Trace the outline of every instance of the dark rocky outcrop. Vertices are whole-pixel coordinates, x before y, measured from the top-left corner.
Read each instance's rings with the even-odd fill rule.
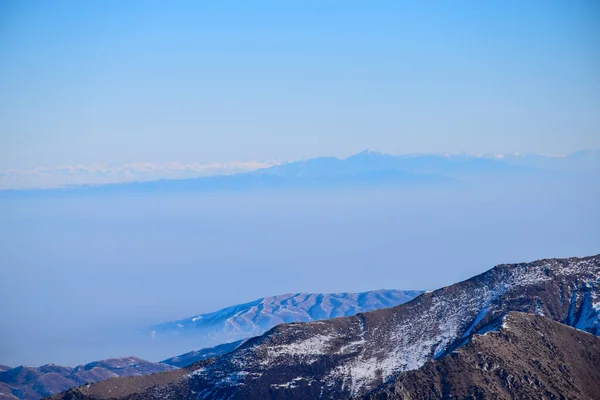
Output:
[[[391,385],[387,385],[365,398],[372,400],[397,399],[505,399],[600,399],[600,338],[543,317],[528,314],[512,312],[506,315],[497,330],[474,336],[466,345],[438,360],[429,362],[419,369],[400,374]]]

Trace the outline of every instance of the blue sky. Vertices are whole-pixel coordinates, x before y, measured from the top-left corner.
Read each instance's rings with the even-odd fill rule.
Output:
[[[345,156],[368,148],[391,154],[446,151],[566,153],[600,145],[600,2],[594,1],[239,1],[51,1],[0,0],[0,187],[6,169],[61,174],[72,170],[53,166],[112,164],[125,175],[130,168],[174,170],[187,163],[193,168],[222,168],[220,162],[255,160],[288,160],[326,155]],[[564,171],[552,174],[477,175],[473,185],[428,187],[400,190],[277,191],[144,196],[0,197],[0,327],[1,364],[77,363],[128,354],[155,359],[151,349],[125,346],[118,337],[136,329],[280,293],[359,291],[384,288],[433,289],[478,274],[498,263],[597,254],[600,192],[596,175]],[[233,163],[225,166],[240,168],[249,164]]]
[[[482,152],[563,152],[600,147],[600,6],[596,1],[470,1],[458,2],[348,1],[257,2],[67,1],[55,2],[7,0],[0,7],[0,168],[27,168],[65,164],[190,161],[206,162],[240,160],[293,159],[323,155],[347,155],[368,147],[391,153],[455,151]]]

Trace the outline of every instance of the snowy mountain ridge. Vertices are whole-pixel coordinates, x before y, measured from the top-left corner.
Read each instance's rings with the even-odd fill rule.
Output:
[[[151,328],[151,335],[157,337],[168,335],[200,335],[215,339],[216,343],[223,343],[259,335],[281,323],[306,322],[354,315],[361,312],[396,306],[411,300],[424,292],[421,291],[377,290],[360,293],[335,293],[331,294],[309,293],[291,293],[261,298],[254,301],[221,309],[215,312],[197,315],[180,320],[168,322],[155,326]]]
[[[465,341],[471,335],[511,311],[527,312],[548,317],[596,335],[600,335],[600,255],[583,259],[556,259],[509,265],[500,265],[471,279],[423,295],[406,304],[349,317],[311,323],[279,325],[263,336],[249,340],[233,352],[218,359],[213,364],[195,372],[190,378],[192,386],[199,394],[198,399],[232,395],[236,398],[249,398],[266,395],[272,398],[289,398],[306,392],[308,397],[361,397],[401,372],[418,369],[428,361],[442,357]]]
[[[600,255],[582,258],[544,259],[528,263],[502,264],[470,279],[419,296],[404,304],[351,316],[304,323],[280,324],[262,335],[247,340],[231,351],[216,358],[206,359],[177,372],[178,376],[151,387],[146,377],[109,387],[101,385],[75,389],[55,398],[60,399],[111,399],[110,387],[121,387],[124,391],[122,398],[150,399],[177,398],[212,399],[218,398],[245,399],[365,398],[373,394],[387,396],[391,393],[385,385],[396,382],[395,388],[402,392],[398,384],[409,371],[421,371],[433,362],[455,359],[457,354],[464,354],[482,341],[476,338],[509,338],[515,346],[512,355],[492,352],[490,356],[497,357],[507,371],[515,371],[513,360],[528,362],[529,358],[515,357],[535,347],[547,364],[530,364],[531,371],[554,367],[552,356],[563,350],[568,353],[572,347],[585,348],[572,341],[565,343],[562,338],[573,336],[597,343],[597,338],[579,332],[600,336]],[[580,364],[575,358],[547,382],[562,382],[558,393],[569,399],[571,382],[580,376],[564,374]],[[545,340],[545,333],[562,331],[555,339],[556,349]],[[513,330],[513,322],[518,320],[524,329],[520,334]],[[416,390],[436,382],[413,383]],[[490,379],[494,372],[486,369],[485,377]],[[564,330],[561,326],[567,325],[578,329]],[[473,375],[459,376],[468,382]],[[511,322],[507,325],[506,315],[513,315]],[[500,382],[511,384],[504,375]],[[531,382],[530,377],[523,377],[523,382]],[[524,341],[521,347],[514,341]],[[515,317],[514,312],[526,314]]]

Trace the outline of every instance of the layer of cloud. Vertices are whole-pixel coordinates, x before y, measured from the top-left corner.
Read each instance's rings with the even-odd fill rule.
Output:
[[[0,189],[19,189],[63,187],[73,185],[89,185],[141,181],[151,181],[161,179],[177,179],[221,175],[227,175],[251,171],[270,167],[281,163],[274,161],[235,161],[222,163],[184,163],[174,162],[158,164],[154,163],[130,163],[118,165],[73,165],[49,167],[42,167],[26,170],[0,170]]]

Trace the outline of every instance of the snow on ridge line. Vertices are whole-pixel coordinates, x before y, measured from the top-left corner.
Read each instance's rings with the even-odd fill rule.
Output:
[[[356,346],[350,351],[356,354],[348,358],[341,358],[339,364],[327,368],[319,378],[325,387],[340,385],[347,388],[353,397],[360,395],[364,389],[381,377],[385,380],[400,372],[418,368],[426,362],[442,355],[459,341],[474,332],[486,333],[477,325],[506,311],[497,301],[503,298],[503,304],[512,302],[515,311],[534,312],[540,302],[522,305],[518,299],[529,290],[527,286],[541,284],[542,288],[548,280],[561,281],[565,275],[571,274],[569,290],[589,284],[595,288],[578,308],[590,314],[589,322],[580,318],[577,322],[597,323],[598,317],[596,302],[600,282],[596,277],[600,269],[600,257],[596,256],[585,260],[576,259],[560,260],[541,260],[537,262],[497,266],[475,277],[427,295],[412,303],[411,309],[419,312],[402,312],[408,309],[402,306],[399,313],[383,313],[385,320],[378,323],[375,328],[365,331],[364,319],[359,317],[302,326],[283,326],[252,345],[235,352],[210,368],[210,374],[200,373],[197,378],[209,384],[231,368],[239,368],[247,372],[266,373],[275,366],[306,365],[319,365],[330,357],[337,357],[347,349],[346,345]],[[382,314],[372,314],[370,321],[376,318]],[[249,384],[253,379],[248,375],[245,382]],[[507,328],[507,321],[503,317],[502,324]],[[360,321],[362,325],[352,326]]]
[[[292,293],[266,297],[242,304],[224,308],[213,313],[199,314],[189,318],[164,323],[151,328],[157,332],[180,331],[208,328],[219,328],[223,330],[242,331],[254,334],[258,331],[264,331],[280,323],[299,322],[306,322],[343,316],[348,316],[367,311],[395,306],[411,300],[422,293],[421,291],[377,290],[368,292],[323,294],[317,293]]]

